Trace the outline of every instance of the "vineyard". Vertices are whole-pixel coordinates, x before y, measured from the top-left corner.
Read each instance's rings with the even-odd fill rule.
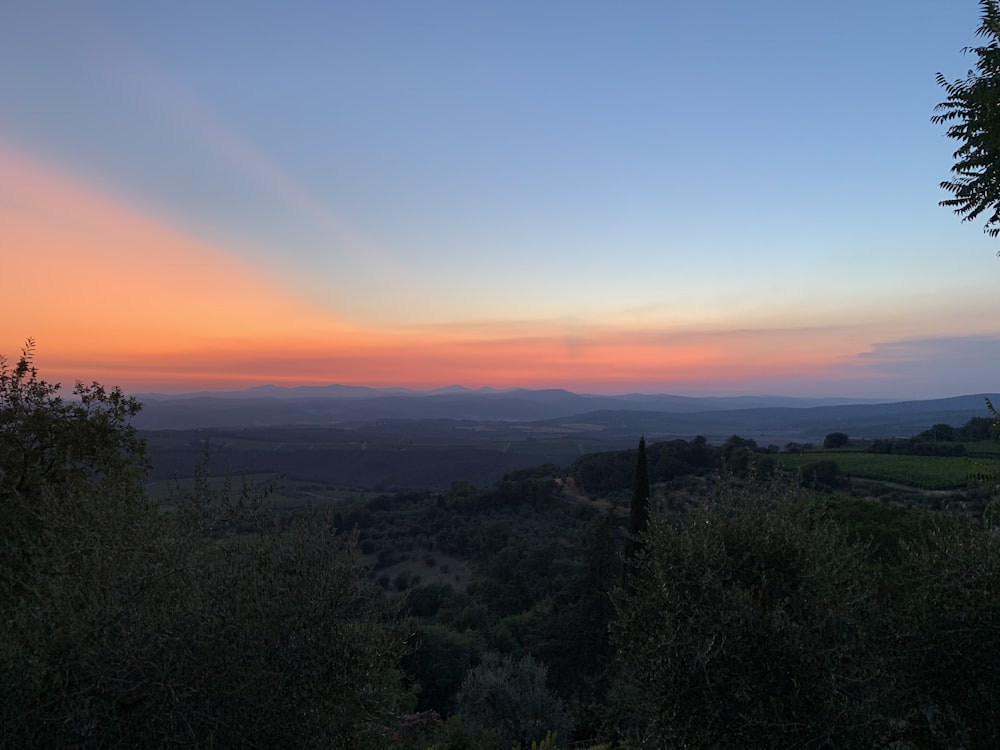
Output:
[[[889,482],[927,490],[952,490],[968,488],[979,483],[976,477],[996,470],[1000,465],[993,456],[1000,457],[1000,446],[995,443],[976,443],[967,445],[968,455],[957,457],[884,454],[870,453],[858,449],[836,450],[815,450],[800,454],[782,455],[780,461],[786,469],[797,470],[820,461],[831,461],[837,464],[841,473],[850,477]]]

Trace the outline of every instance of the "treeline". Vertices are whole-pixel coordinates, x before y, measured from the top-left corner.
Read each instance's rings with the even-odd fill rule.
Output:
[[[734,436],[722,446],[711,446],[705,437],[699,436],[690,441],[679,439],[652,444],[646,449],[650,482],[655,483],[667,482],[675,478],[709,473],[724,462],[735,463],[745,469],[747,454],[756,451],[756,443]],[[637,450],[628,450],[586,454],[575,461],[570,467],[568,472],[580,489],[591,495],[600,496],[626,492],[631,488],[637,455]]]
[[[870,453],[888,454],[957,457],[967,455],[966,442],[977,442],[990,439],[992,435],[992,421],[988,418],[973,418],[960,427],[956,427],[946,424],[937,424],[913,437],[875,440],[866,449]]]
[[[778,446],[759,446],[755,440],[734,435],[718,445],[711,445],[704,436],[699,436],[689,441],[678,439],[651,444],[647,449],[650,482],[654,484],[676,483],[690,477],[702,477],[720,472],[738,477],[746,477],[749,473],[760,479],[775,476],[779,471]],[[580,489],[593,496],[626,497],[631,484],[637,456],[637,450],[627,450],[587,454],[578,458],[567,471]],[[839,469],[836,464],[827,460],[820,460],[798,471],[798,480],[808,486],[820,485],[833,487],[839,480]],[[786,448],[787,452],[798,453],[805,452],[813,447],[790,443]]]

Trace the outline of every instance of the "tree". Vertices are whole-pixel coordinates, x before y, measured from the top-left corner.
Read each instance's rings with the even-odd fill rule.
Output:
[[[615,514],[608,512],[593,520],[585,533],[583,544],[585,550],[584,569],[563,590],[536,610],[538,620],[532,640],[523,645],[549,667],[549,685],[569,702],[569,712],[577,728],[586,736],[595,736],[603,729],[612,655],[608,631],[608,626],[615,613],[609,591],[621,582],[620,563],[620,527]]]
[[[954,154],[953,179],[941,182],[941,187],[953,194],[952,198],[940,201],[940,205],[951,208],[966,221],[972,221],[985,213],[987,218],[983,232],[994,238],[1000,235],[1000,4],[995,0],[980,0],[981,22],[976,34],[985,41],[979,46],[964,49],[976,56],[975,66],[964,78],[950,82],[939,72],[936,81],[947,93],[947,99],[936,106],[932,122],[948,126],[947,135],[960,143]]]
[[[22,596],[48,591],[54,579],[50,572],[77,569],[98,544],[101,524],[105,524],[109,543],[129,538],[135,529],[155,522],[155,514],[141,491],[147,464],[144,444],[129,421],[141,410],[139,404],[116,389],[108,390],[96,383],[86,386],[78,382],[74,391],[77,400],[65,402],[59,394],[60,386],[41,379],[33,362],[34,342],[29,338],[13,368],[0,354],[0,595],[6,594],[12,604]],[[115,559],[108,548],[101,553],[108,559]],[[116,563],[127,564],[128,556]]]
[[[639,559],[640,571],[616,597],[617,617],[610,626],[620,674],[614,691],[623,741],[635,748],[726,747],[873,747],[882,730],[883,702],[874,687],[883,677],[877,610],[877,583],[868,570],[864,549],[853,544],[792,486],[725,483],[707,502],[677,524],[655,515],[646,534],[647,553]]]
[[[641,536],[646,530],[648,524],[650,491],[649,476],[644,435],[639,442],[633,485],[633,492],[630,509],[629,527],[624,549],[626,578],[635,556],[642,546]]]
[[[745,476],[755,468],[758,447],[755,440],[741,437],[737,435],[732,435],[720,446],[719,453],[723,469],[727,472],[737,476]]]
[[[0,500],[20,499],[36,503],[41,492],[67,492],[91,482],[109,487],[117,483],[128,483],[131,489],[139,490],[148,465],[144,445],[130,422],[142,408],[134,398],[125,396],[118,388],[107,389],[97,383],[85,385],[78,380],[73,391],[74,399],[66,401],[58,394],[61,386],[39,378],[34,362],[34,340],[28,339],[17,362],[12,368],[0,354]]]
[[[906,710],[898,731],[909,747],[962,747],[980,749],[994,748],[1000,733],[1000,710],[995,699],[1000,692],[1000,635],[996,626],[1000,616],[1000,537],[991,529],[979,525],[937,522],[928,531],[902,547],[899,565],[892,580],[896,601],[892,612],[896,637],[892,645],[896,689]]]
[[[840,483],[840,466],[834,461],[825,460],[808,463],[800,468],[799,475],[801,486],[817,489],[826,489],[834,487]]]
[[[74,400],[63,401],[56,386],[40,379],[32,362],[33,342],[29,341],[13,368],[0,358],[0,722],[3,747],[321,747],[378,747],[378,727],[391,724],[407,702],[396,665],[406,641],[394,626],[395,607],[364,574],[355,536],[334,532],[332,520],[316,514],[280,524],[266,514],[246,483],[234,499],[227,484],[221,491],[203,474],[167,507],[158,507],[144,495],[145,452],[130,422],[140,405],[115,389],[77,384]]]
[[[550,731],[563,738],[570,731],[562,700],[550,692],[545,686],[547,670],[528,655],[515,662],[511,657],[489,652],[483,655],[482,663],[470,670],[456,696],[457,714],[469,735],[470,747],[506,749],[512,746],[521,747],[543,740]]]
[[[845,447],[849,444],[849,437],[846,433],[840,432],[834,432],[829,434],[824,438],[823,447],[825,449],[833,449]]]

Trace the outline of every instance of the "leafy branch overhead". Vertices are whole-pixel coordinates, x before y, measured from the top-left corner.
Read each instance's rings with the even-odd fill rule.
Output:
[[[939,204],[951,208],[966,221],[974,221],[982,215],[986,217],[984,232],[991,237],[1000,236],[1000,10],[997,0],[980,0],[981,21],[977,34],[985,43],[963,50],[976,56],[975,67],[962,79],[949,81],[939,72],[936,81],[947,92],[947,99],[936,106],[932,122],[948,126],[947,135],[960,143],[953,156],[952,178],[939,184],[953,195]]]

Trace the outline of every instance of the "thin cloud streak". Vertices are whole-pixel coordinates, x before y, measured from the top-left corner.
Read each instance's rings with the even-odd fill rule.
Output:
[[[945,397],[958,394],[995,392],[1000,384],[1000,335],[956,335],[958,336],[917,338],[876,343],[869,350],[860,354],[846,369],[873,383],[881,391],[895,394],[900,398],[924,398],[930,396]]]
[[[304,185],[179,79],[131,40],[125,31],[108,22],[102,23],[99,14],[81,14],[70,8],[57,9],[62,24],[76,30],[71,39],[79,49],[81,64],[92,67],[105,84],[111,84],[130,106],[152,112],[159,126],[168,123],[194,147],[191,151],[208,153],[225,163],[232,186],[243,189],[248,183],[260,189],[279,223],[292,225],[309,235],[310,241],[299,245],[293,254],[284,254],[281,247],[268,248],[269,253],[258,252],[238,240],[232,243],[239,254],[267,262],[271,269],[286,275],[342,315],[349,314],[349,305],[337,305],[337,292],[346,293],[350,286],[337,284],[334,274],[339,266],[350,266],[354,274],[363,266],[372,278],[380,278],[401,287],[407,282],[402,268],[370,237]],[[316,275],[302,269],[309,266],[327,268],[321,290],[315,285]],[[0,146],[15,142],[0,132]],[[239,235],[239,227],[222,233]]]

